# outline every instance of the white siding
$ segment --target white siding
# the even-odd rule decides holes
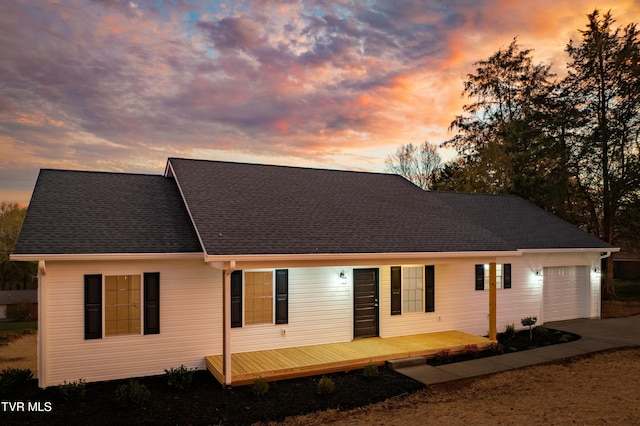
[[[204,368],[204,356],[221,352],[221,324],[222,318],[221,287],[221,272],[210,267],[199,261],[137,261],[121,262],[46,262],[47,272],[42,291],[47,304],[44,333],[45,371],[40,372],[41,386],[57,385],[62,382],[82,378],[88,381],[93,381],[160,374],[166,369],[184,364],[188,367]],[[84,340],[84,274],[114,275],[119,274],[141,274],[145,272],[160,272],[160,335],[133,335],[115,336],[92,340]]]
[[[319,267],[317,268],[290,268],[288,273],[289,285],[289,295],[288,324],[258,325],[232,329],[232,352],[242,352],[348,341],[353,339],[352,269],[343,267]],[[348,277],[347,284],[340,284],[339,273],[344,270]]]
[[[161,374],[168,368],[183,364],[190,367],[204,368],[204,356],[222,354],[222,272],[196,260],[182,261],[46,262],[46,274],[41,281],[41,350],[43,354],[40,376],[42,387],[80,378],[92,381]],[[512,289],[497,289],[497,328],[500,333],[508,323],[522,329],[520,319],[536,315],[543,324],[543,277],[535,273],[551,266],[584,265],[592,269],[598,262],[598,254],[556,254],[528,254],[510,258],[423,259],[410,265],[435,265],[435,313],[416,312],[390,316],[390,266],[410,266],[385,261],[379,265],[380,337],[387,337],[450,330],[458,330],[479,335],[488,334],[489,291],[475,291],[475,264],[494,262],[512,264]],[[353,270],[356,266],[289,268],[288,324],[255,325],[231,329],[232,353],[349,341],[353,339]],[[138,335],[116,336],[93,340],[84,340],[84,274],[116,275],[141,274],[145,272],[160,272],[160,302],[161,332],[157,335]],[[599,274],[592,273],[582,301],[584,316],[599,317]],[[344,270],[348,278],[346,284],[340,283],[339,274]]]

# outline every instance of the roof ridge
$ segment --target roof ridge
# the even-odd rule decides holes
[[[334,172],[355,173],[364,174],[383,175],[403,177],[397,174],[391,173],[379,172],[363,170],[352,170],[338,169],[315,167],[296,166],[288,165],[276,164],[256,163],[236,161],[215,160],[205,159],[199,159],[179,157],[170,157],[166,160],[169,162],[172,160],[199,162],[224,164],[235,165],[242,165],[253,166],[268,167],[292,169]]]

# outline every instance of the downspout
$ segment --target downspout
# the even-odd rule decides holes
[[[45,377],[46,371],[44,359],[45,349],[45,338],[49,335],[45,330],[45,325],[49,321],[45,321],[46,309],[45,304],[46,300],[44,292],[45,290],[45,284],[46,266],[44,260],[40,260],[38,264],[38,288],[37,292],[38,310],[38,321],[37,346],[36,350],[37,356],[37,372],[38,384],[40,388],[44,388],[47,381]]]
[[[602,260],[611,256],[612,252],[613,251],[608,251],[606,252],[602,252],[605,254],[600,256],[600,260]]]

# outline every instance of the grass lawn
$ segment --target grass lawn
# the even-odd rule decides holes
[[[640,280],[620,280],[616,279],[614,282],[615,289],[618,300],[603,300],[601,308],[601,318],[610,318],[623,317],[640,314]]]
[[[10,342],[26,334],[30,334],[37,330],[38,321],[18,322],[8,321],[0,322],[0,344],[5,344]]]

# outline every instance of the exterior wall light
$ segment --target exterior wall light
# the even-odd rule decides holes
[[[347,283],[347,277],[344,270],[340,272],[339,277],[339,281],[341,285],[346,285]]]

